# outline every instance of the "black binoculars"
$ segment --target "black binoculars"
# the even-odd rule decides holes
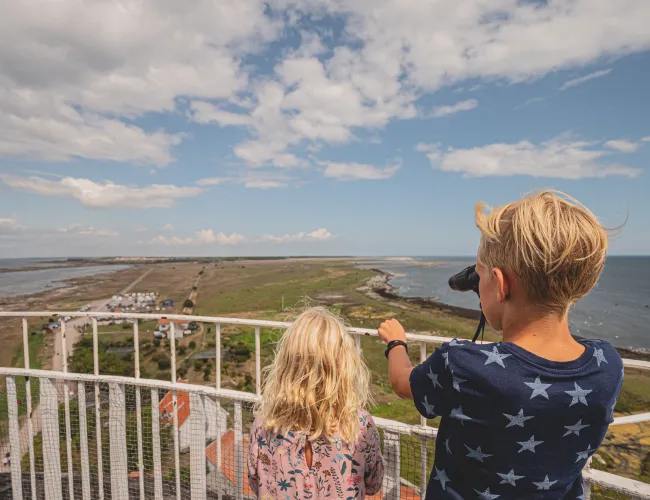
[[[479,281],[479,276],[476,270],[476,265],[472,265],[467,267],[449,278],[449,285],[452,290],[463,292],[472,291],[478,293]]]

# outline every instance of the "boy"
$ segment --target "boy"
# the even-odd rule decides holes
[[[488,212],[482,203],[476,206],[476,223],[482,234],[477,259],[481,305],[489,324],[503,335],[502,343],[478,344],[454,341],[437,348],[425,362],[413,368],[403,344],[388,350],[389,374],[393,389],[401,397],[413,399],[419,412],[427,418],[442,417],[437,438],[435,460],[427,490],[426,499],[583,499],[581,470],[604,439],[623,380],[623,360],[609,343],[597,340],[575,340],[569,332],[568,309],[595,286],[604,266],[607,246],[607,232],[588,209],[564,194],[546,190]],[[378,332],[383,341],[406,340],[404,330],[395,319],[383,323]]]

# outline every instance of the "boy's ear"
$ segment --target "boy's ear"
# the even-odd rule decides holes
[[[499,268],[493,268],[492,271],[493,277],[496,281],[497,287],[497,301],[502,302],[509,298],[510,286],[509,280],[507,275]]]

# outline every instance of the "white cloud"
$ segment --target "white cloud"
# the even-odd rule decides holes
[[[346,181],[359,180],[381,180],[388,179],[394,176],[401,167],[401,165],[397,165],[380,167],[368,164],[354,163],[330,162],[326,162],[326,168],[324,172],[325,177]]]
[[[228,236],[222,232],[214,233],[212,229],[198,231],[195,236],[197,242],[207,244],[216,243],[220,245],[235,245],[243,243],[247,240],[243,235],[236,233],[232,233]]]
[[[0,155],[32,157],[49,161],[66,161],[77,156],[96,159],[164,165],[173,160],[171,149],[181,137],[160,132],[145,132],[142,128],[124,123],[122,117],[138,116],[148,112],[173,112],[178,98],[187,97],[198,99],[230,99],[247,86],[248,76],[241,66],[240,59],[243,54],[257,50],[278,33],[282,25],[265,14],[265,4],[262,0],[196,1],[189,10],[180,9],[175,2],[145,0],[136,3],[71,1],[52,3],[45,0],[30,2],[4,2],[0,28],[5,42],[0,56]]]
[[[170,185],[152,185],[144,187],[134,187],[116,184],[109,181],[99,183],[89,179],[66,177],[57,182],[37,177],[22,177],[10,175],[0,175],[0,179],[7,185],[14,189],[46,196],[52,196],[76,199],[88,208],[116,208],[133,209],[166,208],[174,205],[177,199],[196,196],[202,193],[204,189],[197,187],[185,187]]]
[[[145,233],[149,231],[150,230],[146,227],[138,227],[133,230],[137,233]]]
[[[276,235],[272,235],[268,234],[263,236],[259,239],[260,242],[267,243],[281,244],[299,242],[318,242],[327,241],[333,239],[334,237],[326,228],[320,228],[309,233],[301,232],[292,234]]]
[[[223,126],[232,125],[249,125],[251,122],[251,118],[247,114],[230,112],[221,110],[216,106],[206,102],[195,101],[190,104],[191,115],[190,116],[191,120],[201,124],[217,123]]]
[[[156,245],[172,246],[193,245],[200,245],[217,244],[222,246],[231,245],[237,245],[248,241],[243,235],[236,233],[231,233],[229,236],[222,232],[216,233],[211,229],[198,230],[193,236],[181,237],[175,236],[167,237],[160,235],[153,238],[149,241],[149,244]]]
[[[450,149],[444,152],[436,145],[418,145],[415,149],[426,152],[432,167],[449,172],[461,172],[466,177],[502,176],[523,175],[535,177],[550,177],[572,179],[616,175],[635,177],[641,172],[637,169],[603,161],[609,151],[597,147],[597,143],[570,140],[563,135],[537,145],[525,140],[514,144],[498,143],[467,149]]]
[[[242,175],[231,177],[217,177],[200,179],[195,183],[200,186],[212,186],[226,184],[237,184],[242,185],[247,188],[267,190],[265,189],[283,188],[288,186],[289,179],[286,175],[257,170],[248,170]]]
[[[168,223],[162,228],[166,231],[168,231],[170,232],[174,230],[174,226],[169,223]]]
[[[617,140],[610,140],[604,143],[605,147],[625,153],[631,153],[636,151],[640,146],[640,144],[632,142],[628,140],[622,139]]]
[[[478,101],[475,99],[470,99],[461,101],[453,105],[435,107],[432,112],[432,116],[437,117],[442,117],[458,113],[459,112],[472,110],[478,106]]]
[[[59,228],[58,232],[65,234],[85,236],[110,237],[117,237],[121,234],[118,231],[105,229],[97,229],[91,226],[87,226],[79,224],[72,224],[68,226],[63,228]]]
[[[611,73],[612,69],[607,69],[605,70],[601,70],[590,73],[581,77],[569,80],[563,84],[560,88],[561,92],[569,88],[580,85],[591,80],[605,76]]]

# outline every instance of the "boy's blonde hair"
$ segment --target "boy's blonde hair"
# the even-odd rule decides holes
[[[608,245],[607,231],[590,210],[573,198],[559,191],[547,190],[526,196],[520,200],[500,207],[491,209],[481,201],[475,208],[476,224],[482,234],[478,257],[479,261],[490,269],[501,268],[512,272],[519,277],[526,288],[530,300],[543,310],[563,314],[577,301],[589,292],[596,284],[603,269]]]
[[[352,443],[356,441],[360,428],[358,410],[367,406],[370,401],[370,373],[342,320],[322,307],[316,307],[303,312],[286,331],[279,342],[274,361],[267,371],[263,389],[262,400],[257,409],[265,427],[283,433],[291,430],[306,431],[312,441],[322,436],[330,439],[336,432],[344,442]]]

